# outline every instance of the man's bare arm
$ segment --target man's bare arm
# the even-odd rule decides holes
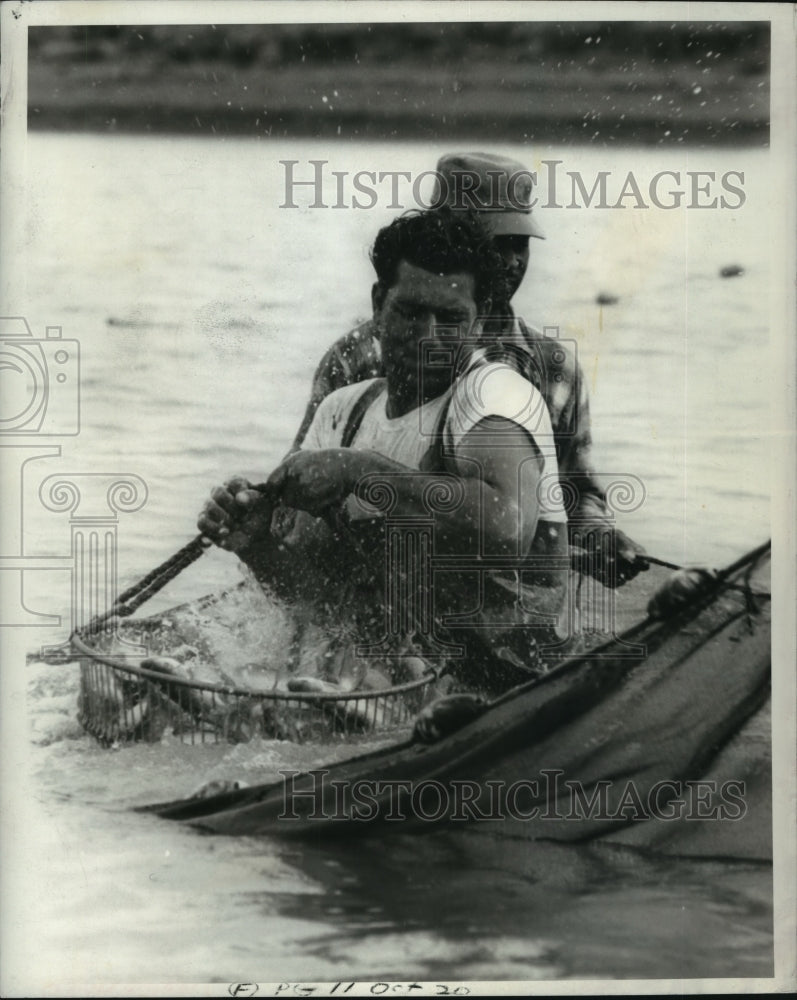
[[[462,499],[453,509],[435,513],[439,551],[513,555],[527,551],[536,530],[538,511],[536,499],[541,465],[539,453],[529,435],[514,422],[495,417],[482,421],[465,436],[457,451],[470,471],[456,476]],[[371,451],[335,448],[293,454],[287,458],[268,480],[269,485],[288,505],[318,516],[356,491],[365,478],[383,474],[397,495],[391,514],[395,516],[430,516],[425,500],[429,488],[452,476],[419,472]],[[501,448],[495,448],[496,434],[500,434]]]

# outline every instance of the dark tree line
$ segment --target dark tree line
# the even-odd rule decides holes
[[[43,60],[99,62],[123,57],[160,62],[218,61],[238,66],[262,65],[268,67],[306,62],[334,64],[381,63],[385,60],[426,63],[432,59],[456,63],[497,59],[521,64],[551,59],[579,60],[585,55],[620,63],[631,59],[657,62],[728,58],[740,63],[742,72],[759,73],[768,70],[770,38],[768,22],[663,22],[526,22],[353,24],[86,26],[32,28],[29,34],[31,51]]]

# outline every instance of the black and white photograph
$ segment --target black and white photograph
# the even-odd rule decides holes
[[[449,996],[559,994],[777,993],[797,989],[795,937],[795,190],[795,31],[792,5],[730,3],[362,2],[2,2],[0,337],[2,860],[3,996]]]

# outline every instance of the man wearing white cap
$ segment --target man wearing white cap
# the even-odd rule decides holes
[[[640,547],[615,526],[591,463],[591,435],[587,386],[579,364],[564,342],[543,335],[515,317],[509,302],[521,284],[529,263],[529,238],[545,238],[531,211],[533,176],[518,160],[487,153],[446,154],[438,161],[435,187],[430,205],[435,208],[446,205],[455,210],[475,210],[486,225],[505,265],[505,301],[492,304],[492,320],[485,324],[485,333],[507,348],[522,374],[538,388],[549,410],[556,447],[560,480],[570,487],[570,493],[577,498],[571,513],[571,541],[588,547],[590,557],[584,561],[585,569],[608,586],[621,586],[647,566]],[[384,375],[374,320],[368,320],[336,341],[323,356],[314,377],[310,401],[292,448],[299,449],[321,401],[338,388]],[[578,536],[572,529],[578,520]]]

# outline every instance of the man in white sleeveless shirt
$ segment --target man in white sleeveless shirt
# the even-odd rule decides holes
[[[371,254],[377,277],[371,295],[386,377],[343,387],[322,400],[299,452],[292,454],[270,475],[264,494],[239,478],[213,491],[197,522],[201,531],[223,547],[236,552],[261,579],[289,596],[309,596],[329,608],[344,592],[350,596],[336,610],[362,612],[366,589],[393,612],[402,600],[410,606],[401,641],[421,656],[460,646],[452,662],[468,680],[492,692],[542,669],[540,647],[555,645],[554,623],[563,600],[567,578],[567,523],[560,496],[554,437],[544,398],[482,332],[478,317],[488,315],[492,297],[500,294],[504,270],[487,232],[475,214],[442,210],[404,214],[379,232]],[[373,528],[412,531],[423,523],[434,525],[426,542],[429,574],[390,564],[390,547],[374,539]],[[377,639],[385,621],[370,609],[359,617],[359,642]],[[369,581],[352,599],[351,587],[360,570]],[[431,604],[412,590],[431,588]]]

